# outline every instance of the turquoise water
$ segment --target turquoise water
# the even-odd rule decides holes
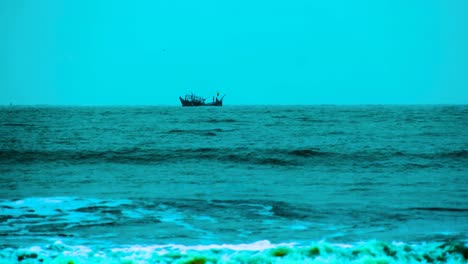
[[[400,263],[437,262],[466,263],[468,256],[468,132],[468,106],[230,106],[217,108],[148,107],[5,107],[0,110],[0,263],[257,263]]]

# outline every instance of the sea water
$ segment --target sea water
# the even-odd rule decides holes
[[[0,107],[0,263],[468,263],[468,106],[235,106],[190,108],[155,107]]]

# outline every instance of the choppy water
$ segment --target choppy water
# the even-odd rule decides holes
[[[106,263],[136,262],[165,263],[218,263],[333,262],[466,262],[468,258],[468,133],[468,106],[230,106],[207,108],[150,107],[0,107],[0,257],[1,262]]]

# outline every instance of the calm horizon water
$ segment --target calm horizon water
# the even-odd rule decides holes
[[[236,106],[187,108],[171,106],[115,107],[0,107],[0,263],[403,263],[468,263],[468,105],[429,106]]]

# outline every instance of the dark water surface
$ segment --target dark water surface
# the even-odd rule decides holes
[[[234,245],[248,244],[256,250],[259,245],[274,248],[281,243],[295,243],[294,250],[299,246],[322,242],[355,245],[362,242],[374,249],[380,247],[370,243],[426,243],[454,241],[462,245],[468,241],[468,106],[230,106],[205,108],[153,107],[0,107],[0,245],[8,259],[20,249],[37,245],[49,255],[46,245],[62,245],[57,254],[61,256],[76,246],[86,246],[97,252],[97,247],[116,248],[138,245],[150,253],[156,245],[200,246],[225,244]]]

